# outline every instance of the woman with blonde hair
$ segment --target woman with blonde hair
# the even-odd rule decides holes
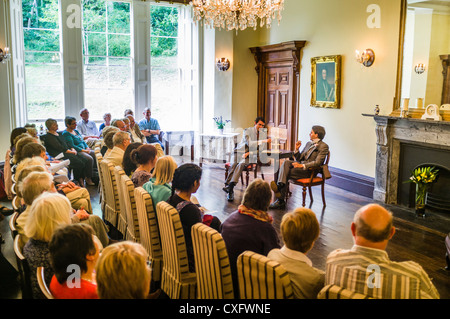
[[[177,167],[176,163],[172,156],[163,156],[157,160],[152,176],[149,181],[142,186],[151,196],[154,208],[156,209],[156,205],[161,201],[167,201],[172,193],[172,189],[171,184],[173,177],[175,171]]]
[[[25,226],[25,234],[29,239],[23,248],[23,253],[28,263],[30,270],[32,293],[34,299],[43,299],[45,298],[40,289],[37,280],[36,273],[37,267],[44,267],[45,271],[45,281],[49,285],[53,274],[53,270],[50,261],[50,253],[48,247],[49,242],[55,230],[60,226],[67,225],[71,223],[70,215],[71,211],[71,206],[69,200],[63,195],[56,193],[44,192],[36,198],[30,208],[29,214]]]
[[[320,290],[324,287],[325,273],[321,270],[314,268],[310,259],[306,256],[307,252],[311,250],[320,233],[320,228],[319,223],[313,211],[307,208],[296,208],[295,210],[284,215],[281,222],[280,230],[284,245],[281,249],[274,249],[269,252],[268,258],[278,262],[285,268],[289,275],[292,285],[295,298],[300,299],[315,299]]]
[[[117,242],[105,248],[104,248],[98,261],[96,267],[97,292],[100,299],[145,299],[149,297],[151,272],[150,268],[147,266],[148,254],[144,247],[140,244],[129,241]]]

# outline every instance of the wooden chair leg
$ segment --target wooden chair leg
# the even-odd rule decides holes
[[[228,168],[226,168],[225,171],[225,182],[227,180],[228,176]]]
[[[323,183],[321,186],[322,196],[323,206],[326,207],[325,196],[324,188],[325,184]]]
[[[249,180],[249,170],[246,170],[246,186],[248,186]]]
[[[311,186],[307,187],[309,188],[308,190],[309,192],[310,200],[311,204],[313,202],[313,198]]]
[[[302,193],[302,206],[305,207],[306,192],[306,188],[307,187],[303,186]]]

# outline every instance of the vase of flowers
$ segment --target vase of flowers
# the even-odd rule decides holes
[[[425,202],[428,189],[430,184],[434,182],[437,177],[439,170],[434,167],[419,167],[415,169],[412,173],[408,182],[416,183],[415,206],[415,210],[417,215],[423,217],[425,214]]]
[[[223,133],[226,123],[230,122],[232,120],[223,120],[222,116],[218,117],[214,117],[213,119],[215,122],[216,126],[219,131],[220,134],[223,135]]]

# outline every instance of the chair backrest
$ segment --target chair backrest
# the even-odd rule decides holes
[[[16,258],[19,275],[20,284],[22,292],[22,299],[32,299],[31,277],[30,270],[28,262],[22,252],[21,239],[22,235],[17,234],[14,239],[13,247]]]
[[[162,281],[161,286],[163,291],[172,299],[176,299],[195,298],[195,285],[190,285],[191,288],[182,292],[185,279],[192,280],[195,284],[196,278],[189,271],[189,266],[185,238],[183,229],[178,211],[168,203],[162,201],[157,204],[156,209],[163,253],[163,264]]]
[[[44,267],[37,267],[36,273],[38,284],[39,286],[41,291],[47,299],[54,299],[54,297],[52,294],[45,281],[44,270],[45,272]]]
[[[104,179],[103,174],[102,166],[99,164],[103,161],[103,157],[100,151],[100,147],[95,149],[95,154],[97,163],[99,179],[99,187],[100,201],[102,212],[104,212],[105,208],[106,201],[105,196],[105,187],[103,179]]]
[[[326,285],[325,287],[321,289],[317,296],[318,299],[373,299],[368,296],[363,294],[357,293],[345,288],[335,285]]]
[[[151,196],[145,189],[141,187],[134,188],[134,194],[139,225],[140,239],[141,244],[145,247],[150,257],[152,272],[152,280],[158,283],[161,279],[161,277],[163,258],[163,254],[160,239],[160,235],[156,213],[153,204]]]
[[[232,278],[229,259],[225,243],[220,233],[214,229],[202,223],[198,223],[193,226],[191,230],[195,260],[197,280],[197,299],[234,299],[233,283]]]
[[[140,231],[139,222],[136,209],[136,204],[134,194],[134,184],[128,176],[127,176],[122,169],[123,174],[119,177],[121,178],[118,184],[119,192],[122,196],[124,201],[124,208],[126,213],[127,229],[127,240],[131,240],[136,242],[140,242]],[[116,167],[117,169],[121,167]]]
[[[289,275],[282,265],[275,261],[271,260],[264,256],[250,251],[245,251],[237,258],[237,271],[239,283],[239,291],[241,299],[293,299],[294,296]]]
[[[113,173],[113,164],[104,158],[99,164],[101,168],[105,193],[105,206],[104,219],[110,223],[113,227],[117,228],[119,211],[120,211],[118,194],[116,191],[114,186],[115,182],[115,177]]]
[[[17,218],[19,217],[19,213],[20,212],[16,211],[11,216],[9,221],[9,225],[11,233],[12,238],[14,239],[18,233],[18,230],[16,226]]]
[[[114,175],[113,187],[115,192],[117,195],[119,202],[119,213],[117,229],[123,234],[124,239],[128,239],[127,236],[127,222],[128,224],[127,214],[128,214],[125,200],[126,200],[122,187],[120,187],[122,175],[126,174],[120,166],[114,166],[112,171],[112,175]]]

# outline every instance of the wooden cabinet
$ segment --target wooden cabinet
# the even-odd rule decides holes
[[[278,44],[249,48],[254,56],[256,63],[256,70],[258,78],[257,115],[265,118],[270,137],[271,135],[271,129],[276,127],[278,132],[282,132],[280,135],[280,149],[293,150],[298,134],[299,81],[301,50],[307,41],[292,41]]]

